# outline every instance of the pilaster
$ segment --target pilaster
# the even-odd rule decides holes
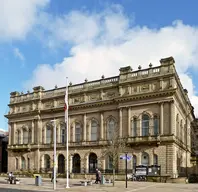
[[[163,135],[163,131],[164,132],[163,130],[165,129],[163,128],[164,122],[164,103],[160,103],[160,134]]]
[[[86,114],[84,114],[83,119],[83,141],[86,141]]]
[[[100,140],[103,140],[104,138],[104,125],[103,127],[104,121],[103,123],[104,119],[102,111],[100,114],[100,123],[101,127],[100,132]]]
[[[70,120],[70,116],[68,116],[68,127],[66,127],[66,135],[67,133],[67,128],[68,130],[68,142],[71,142],[71,131]],[[66,137],[66,139],[67,139],[67,138]]]
[[[33,145],[34,143],[34,120],[32,120],[32,139],[31,137],[32,140]]]
[[[123,133],[122,126],[122,109],[120,107],[119,114],[119,118],[120,122],[119,120],[120,123],[120,127],[119,132],[121,138],[122,136],[122,131]]]
[[[174,106],[174,102],[173,101],[169,103],[170,109],[170,117],[169,115],[170,119],[170,126],[169,124],[170,128],[170,132],[171,136],[173,134],[175,134],[175,128],[174,130],[175,122],[175,113]]]
[[[8,123],[9,134],[8,145],[11,145],[12,141],[11,143],[11,138],[14,137],[16,136],[12,134],[12,129],[11,131],[12,125],[11,123]]]
[[[131,119],[130,115],[131,117],[131,109],[132,108],[128,107],[128,136],[131,136],[132,135],[131,130],[131,120],[129,119]]]

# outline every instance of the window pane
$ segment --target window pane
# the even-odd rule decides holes
[[[51,129],[52,128],[48,127],[46,129],[46,142],[47,144],[51,143]]]
[[[92,141],[96,141],[97,139],[97,123],[94,121],[92,121],[91,128],[91,139]]]
[[[157,117],[154,117],[154,135],[158,135],[159,131],[157,130],[159,130],[158,125],[158,121]]]
[[[81,141],[81,128],[79,123],[76,123],[75,128],[75,141],[77,142]]]
[[[149,132],[149,116],[147,115],[143,115],[142,120],[142,136],[148,136]]]
[[[109,119],[108,126],[108,130],[107,135],[108,133],[108,139],[112,139],[113,135],[115,131],[115,122],[112,118],[110,121]]]
[[[132,132],[134,137],[137,136],[137,120],[138,119],[134,118],[133,123],[133,132]]]
[[[113,169],[113,158],[110,156],[109,155],[108,162],[108,169]]]

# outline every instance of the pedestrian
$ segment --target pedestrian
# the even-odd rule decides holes
[[[99,178],[99,173],[97,168],[96,171],[96,177],[95,184],[98,184]]]
[[[51,182],[53,182],[54,178],[54,169],[52,169]],[[57,183],[57,180],[56,181]]]
[[[101,183],[101,173],[99,169],[98,172],[98,182]]]

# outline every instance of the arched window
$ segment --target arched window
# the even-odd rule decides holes
[[[132,121],[132,136],[135,137],[137,136],[137,119],[135,116]]]
[[[16,170],[20,169],[19,168],[19,165],[18,158],[16,158]]]
[[[76,122],[75,125],[75,140],[76,142],[80,142],[82,139],[82,134],[81,127],[80,123]]]
[[[20,144],[21,144],[21,132],[22,131],[18,130],[18,134],[17,143]]]
[[[111,170],[113,169],[113,157],[109,155],[107,161],[108,163],[107,168]]]
[[[61,124],[60,128],[60,132],[61,142],[63,144],[65,144],[66,140],[66,129],[64,128],[66,128],[64,124]]]
[[[183,138],[183,124],[182,126],[183,123],[181,119],[180,124],[180,138],[181,142]]]
[[[176,122],[176,134],[179,139],[179,115],[177,113]]]
[[[109,140],[113,138],[113,137],[116,133],[114,132],[116,131],[115,128],[115,120],[111,118],[107,123],[107,139],[109,139]]]
[[[22,155],[21,160],[21,169],[24,170],[26,169],[26,164],[25,159]]]
[[[134,171],[137,164],[137,157],[134,155],[133,154],[132,161],[133,165],[133,169]]]
[[[96,128],[98,128],[97,123],[95,120],[92,120],[91,123],[91,141],[96,141],[98,138],[98,134],[97,133],[98,129]]]
[[[141,160],[141,164],[145,166],[148,166],[149,164],[149,157],[148,153],[144,152],[142,154]]]
[[[143,114],[142,119],[142,136],[148,136],[149,134],[149,120],[150,120],[148,115],[147,114]]]
[[[50,125],[47,125],[46,130],[46,144],[50,144],[52,141],[52,129]]]
[[[154,135],[158,135],[159,133],[159,121],[157,116],[154,116],[154,123],[153,121],[154,125]]]
[[[30,158],[28,156],[27,162],[28,160],[27,164],[28,163],[27,167],[29,171],[30,167]]]
[[[50,169],[50,156],[46,154],[44,156],[44,168],[46,169]]]
[[[158,165],[158,157],[155,153],[153,156],[153,165]]]
[[[28,143],[32,143],[32,131],[33,130],[29,129],[28,138]]]
[[[23,144],[28,144],[28,130],[27,129],[23,129]]]

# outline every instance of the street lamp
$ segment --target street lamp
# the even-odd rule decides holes
[[[54,129],[53,133],[54,133],[53,135],[54,137],[53,136],[54,140],[53,138],[54,142],[54,158],[53,171],[54,169],[53,174],[53,189],[56,190],[56,120],[55,119],[50,121],[54,123]]]
[[[127,156],[128,152],[125,152],[125,169],[126,183],[126,189],[127,187]]]

